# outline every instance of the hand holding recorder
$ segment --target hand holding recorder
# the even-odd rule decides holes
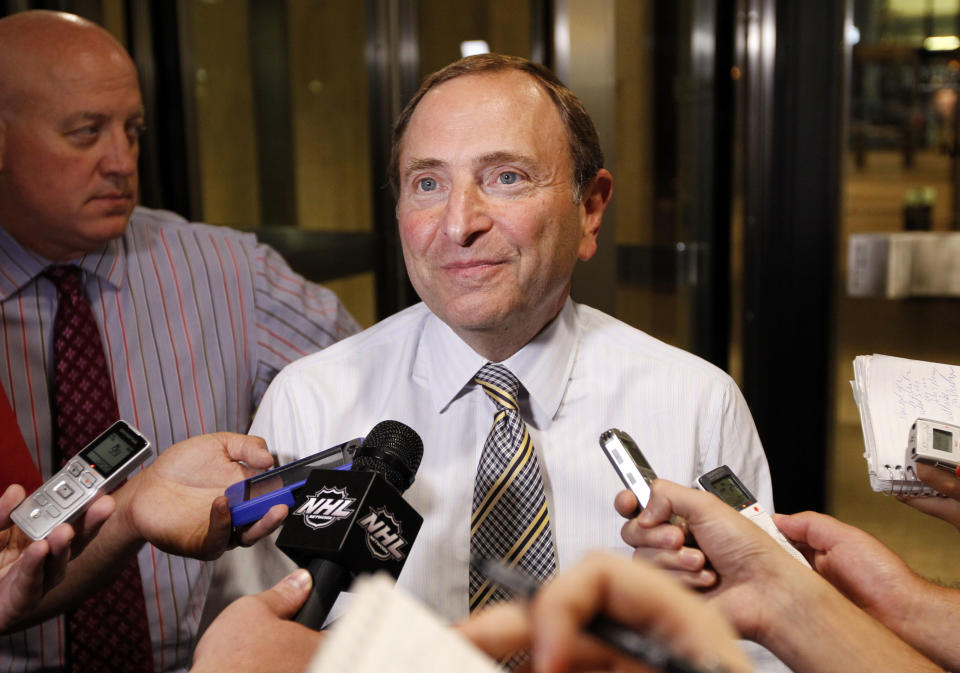
[[[755,640],[773,652],[795,672],[843,671],[849,673],[870,673],[881,670],[942,671],[848,600],[817,573],[795,561],[772,537],[713,495],[658,479],[652,484],[650,501],[643,511],[624,525],[622,533],[625,542],[642,548],[648,534],[665,525],[673,513],[684,517],[701,550],[688,550],[707,557],[713,569],[686,568],[676,563],[681,534],[675,528],[673,549],[649,550],[653,559],[689,584],[703,589],[703,595],[712,600],[743,637]],[[631,513],[636,506],[635,496],[626,492],[618,494],[617,505],[620,514]]]
[[[101,494],[114,487],[149,454],[149,444],[137,431],[121,421],[103,433],[27,499],[19,487],[10,488],[0,503],[0,590],[10,601],[0,601],[0,628],[23,627],[71,608],[110,580],[112,573],[148,542],[168,552],[200,558],[215,558],[233,544],[250,544],[280,525],[287,507],[274,507],[235,538],[224,487],[273,465],[263,439],[230,433],[219,433],[191,438],[168,448],[149,466],[132,477],[110,497]],[[73,521],[78,533],[75,538],[67,521]],[[95,539],[91,539],[100,523],[103,527]],[[10,525],[11,516],[24,527]],[[73,538],[72,555],[67,547]],[[89,550],[79,551],[89,541]],[[30,537],[41,539],[31,544]]]
[[[939,518],[960,529],[960,480],[954,470],[948,471],[932,465],[918,462],[916,468],[917,477],[926,484],[946,497],[930,496],[897,496],[900,501],[926,514]]]
[[[273,465],[273,458],[261,438],[231,433],[212,433],[191,438],[173,445],[161,453],[153,464],[133,477],[115,494],[118,504],[117,525],[124,527],[124,536],[135,541],[146,541],[167,552],[207,560],[215,559],[234,544],[249,545],[271,532],[281,524],[288,510],[282,505],[270,508],[262,518],[240,533],[239,538],[232,537],[233,529],[228,500],[224,492],[229,485],[252,476]]]
[[[19,621],[41,598],[47,591],[63,579],[67,563],[71,557],[77,555],[96,533],[115,508],[114,500],[109,496],[98,499],[73,525],[62,523],[54,527],[43,540],[35,541],[12,523],[11,512],[25,499],[25,492],[21,486],[15,484],[8,487],[0,498],[0,633],[27,625]]]
[[[777,529],[770,516],[755,497],[727,465],[723,465],[699,477],[697,485],[700,489],[709,492],[756,524],[773,538],[800,563],[807,565],[807,561],[783,536]],[[627,488],[636,496],[637,505],[632,515],[628,515],[623,511],[624,516],[634,516],[645,507],[651,495],[651,486],[657,476],[638,446],[628,434],[613,427],[600,435],[600,445]],[[695,548],[697,544],[682,516],[673,513],[668,523],[680,530],[684,536],[683,544],[689,548]]]

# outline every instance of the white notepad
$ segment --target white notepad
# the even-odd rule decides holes
[[[877,492],[933,495],[937,493],[915,478],[915,466],[907,451],[910,428],[917,418],[927,418],[960,425],[960,366],[921,361],[883,355],[856,356],[854,363],[855,380],[851,382],[861,419],[871,488]]]
[[[349,611],[330,628],[307,673],[382,673],[386,671],[395,673],[503,673],[495,662],[445,624],[427,608],[410,595],[395,586],[393,580],[383,573],[375,576],[360,576],[351,589],[354,594]]]

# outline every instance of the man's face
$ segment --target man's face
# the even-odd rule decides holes
[[[0,121],[0,225],[26,246],[52,260],[64,260],[85,253],[122,234],[136,201],[138,185],[137,164],[143,112],[136,72],[128,58],[117,49],[90,49],[69,60],[38,65],[28,80],[25,75],[19,82],[22,93]]]
[[[599,217],[587,217],[583,204],[575,204],[568,134],[550,97],[529,75],[518,71],[457,77],[430,90],[416,108],[402,141],[399,161],[400,191],[397,209],[400,235],[408,274],[416,291],[433,312],[470,343],[470,332],[498,333],[525,329],[530,339],[560,310],[568,293],[572,271],[577,259],[587,260],[595,251]]]

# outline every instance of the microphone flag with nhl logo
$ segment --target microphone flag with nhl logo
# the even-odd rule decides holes
[[[349,570],[351,578],[361,573],[388,572],[395,578],[399,576],[412,544],[424,520],[401,496],[399,492],[376,473],[317,469],[312,471],[305,484],[297,492],[295,502],[276,542],[277,547],[301,567],[306,567],[311,560],[322,559],[338,564]]]

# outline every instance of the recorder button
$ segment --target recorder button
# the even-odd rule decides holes
[[[74,494],[74,490],[67,482],[63,481],[56,485],[54,489],[58,496],[62,498],[63,500],[67,500]]]

